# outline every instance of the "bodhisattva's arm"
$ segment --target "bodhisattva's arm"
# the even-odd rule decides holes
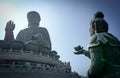
[[[14,35],[13,31],[15,27],[15,26],[14,22],[10,21],[8,22],[7,22],[5,30],[5,35],[4,40],[9,41],[13,41],[14,39]]]
[[[89,58],[90,58],[90,56],[89,52],[83,49],[83,46],[82,48],[79,44],[79,46],[75,47],[74,48],[76,52],[74,52],[74,54],[79,55],[79,54],[83,54]]]

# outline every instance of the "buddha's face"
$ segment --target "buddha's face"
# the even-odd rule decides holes
[[[40,19],[41,19],[38,13],[34,12],[29,12],[31,13],[28,13],[27,17],[29,25],[32,26],[34,26],[39,25]]]

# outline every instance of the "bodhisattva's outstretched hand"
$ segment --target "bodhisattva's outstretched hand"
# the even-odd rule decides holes
[[[5,30],[7,32],[13,32],[14,28],[15,30],[15,25],[13,21],[9,20],[11,21],[7,22]]]
[[[84,51],[86,51],[82,48],[84,47],[81,47],[80,45],[76,47],[74,47],[74,50],[77,51],[73,53],[76,54],[78,55],[79,54],[84,54]]]

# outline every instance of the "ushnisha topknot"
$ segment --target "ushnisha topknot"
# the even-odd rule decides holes
[[[103,12],[99,11],[98,11],[93,15],[93,19],[91,19],[90,24],[91,25],[97,20],[101,20],[99,19],[103,20],[104,19],[104,15]]]
[[[104,16],[103,12],[99,11],[98,11],[94,14],[94,18],[104,18]]]
[[[90,28],[94,30],[90,32],[92,32],[91,36],[96,33],[108,32],[108,24],[104,18],[104,16],[103,12],[99,11],[98,10],[95,14],[94,12],[93,18],[90,23]]]

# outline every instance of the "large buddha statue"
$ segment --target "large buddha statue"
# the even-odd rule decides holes
[[[39,22],[41,21],[41,17],[40,17],[39,13],[38,13],[34,11],[30,11],[30,13],[29,11],[27,15],[28,23],[28,28],[26,28],[20,31],[17,36],[16,39],[16,41],[20,41],[24,43],[25,45],[25,49],[28,50],[32,50],[38,52],[50,52],[51,50],[51,43],[50,39],[49,34],[46,28],[40,27],[39,26]],[[10,21],[9,21],[6,26],[6,30],[5,28],[6,32],[4,41],[5,40],[7,41],[11,41],[15,40],[14,37],[13,31],[15,27],[15,26],[14,22]]]

